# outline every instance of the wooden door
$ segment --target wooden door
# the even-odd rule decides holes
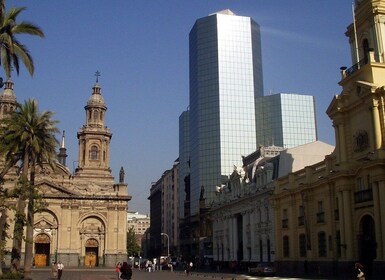
[[[47,264],[47,255],[45,254],[35,254],[35,266],[46,266]]]
[[[95,267],[96,265],[96,256],[95,252],[87,252],[86,256],[85,257],[85,265],[91,267]]]

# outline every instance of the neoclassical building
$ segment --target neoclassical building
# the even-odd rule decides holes
[[[303,168],[304,166],[313,164],[321,160],[333,151],[334,147],[320,141],[315,141],[307,144],[287,149],[275,146],[261,147],[255,152],[243,158],[243,168],[237,168],[230,174],[226,183],[217,187],[216,199],[210,210],[213,226],[213,259],[217,264],[226,265],[233,261],[244,267],[255,266],[262,261],[271,263],[275,261],[277,246],[275,240],[276,221],[274,217],[274,209],[271,200],[275,187],[274,181],[280,177]]]
[[[385,272],[385,39],[385,0],[362,0],[355,3],[355,24],[349,25],[346,32],[351,47],[353,67],[341,67],[341,93],[333,98],[327,110],[335,129],[336,148],[332,154],[320,162],[276,180],[276,189],[273,201],[275,206],[275,218],[277,222],[276,235],[276,261],[279,270],[296,274],[306,273],[349,277],[352,273],[355,261],[362,262],[367,276],[383,276]]]
[[[64,131],[58,155],[58,161],[54,169],[47,165],[37,170],[36,175],[36,182],[41,198],[39,211],[35,213],[34,236],[34,265],[39,266],[47,266],[55,260],[59,260],[66,266],[114,266],[117,261],[121,261],[127,258],[126,238],[127,230],[127,214],[128,202],[132,198],[128,194],[127,185],[124,181],[124,171],[121,167],[119,182],[115,182],[110,167],[110,143],[112,134],[105,124],[105,116],[107,108],[101,93],[101,88],[97,80],[85,108],[86,114],[85,123],[79,130],[77,134],[79,146],[78,166],[72,174],[66,165],[66,153]],[[9,80],[5,85],[5,89],[0,95],[0,119],[15,108],[16,98],[13,88],[13,83]],[[12,245],[13,224],[14,212],[8,209],[9,234],[11,238],[7,240],[6,250],[11,251]],[[6,177],[5,188],[13,188],[16,183],[16,173],[14,169]],[[8,254],[5,259],[7,265],[10,261],[10,255]],[[16,201],[9,201],[10,205]]]

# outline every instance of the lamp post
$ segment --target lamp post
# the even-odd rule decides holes
[[[167,263],[169,260],[168,261],[169,258],[169,238],[168,234],[164,233],[161,233],[161,235],[163,235],[167,237]]]

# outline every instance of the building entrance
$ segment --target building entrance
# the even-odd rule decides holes
[[[89,239],[88,241],[87,239],[85,250],[85,266],[92,267],[98,266],[98,252],[99,244],[97,240],[95,239]]]
[[[364,265],[365,270],[368,276],[370,276],[372,269],[373,261],[376,257],[376,251],[375,226],[373,218],[368,215],[366,215],[361,219],[360,230],[359,242],[360,246],[360,260]]]
[[[40,234],[36,236],[35,241],[35,248],[34,265],[39,267],[44,266],[49,266],[50,258],[50,238],[48,235],[44,234]]]

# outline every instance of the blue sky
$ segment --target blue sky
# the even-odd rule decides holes
[[[66,130],[67,164],[71,171],[77,165],[78,151],[77,131],[85,122],[84,108],[95,83],[94,73],[98,70],[102,73],[99,81],[107,107],[106,125],[110,128],[113,134],[111,145],[111,167],[117,181],[120,166],[125,168],[129,192],[134,197],[129,204],[129,210],[149,213],[149,193],[151,182],[157,181],[165,170],[170,169],[178,155],[178,117],[188,106],[189,95],[188,46],[188,35],[196,19],[229,7],[236,15],[251,16],[261,26],[262,55],[265,96],[270,93],[289,92],[314,95],[316,100],[318,139],[334,145],[334,129],[325,112],[334,95],[341,92],[339,67],[352,65],[348,40],[344,35],[346,28],[352,21],[351,0],[297,0],[293,1],[275,0],[266,1],[260,0],[152,0],[67,0],[63,1],[45,0],[34,1],[8,0],[7,6],[24,6],[28,8],[18,18],[33,22],[41,27],[47,36],[43,39],[26,36],[18,37],[29,49],[35,61],[35,75],[30,77],[23,65],[19,76],[13,75],[14,89],[19,102],[31,98],[37,98],[41,110],[55,111],[55,119],[59,120],[59,130]],[[2,68],[0,74],[4,76]]]

